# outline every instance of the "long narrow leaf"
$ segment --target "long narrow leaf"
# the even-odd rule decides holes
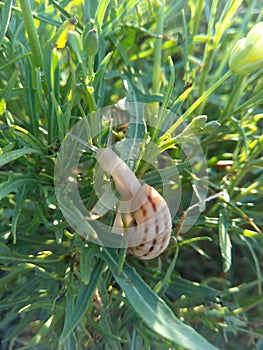
[[[1,184],[0,185],[0,200],[3,198],[7,197],[11,192],[17,192],[20,186],[27,185],[32,186],[32,184],[40,185],[40,183],[38,179],[30,178],[32,177],[21,176],[17,177],[13,176],[9,176],[11,177],[6,181]]]
[[[18,70],[15,70],[11,77],[9,78],[8,83],[0,92],[0,101],[2,98],[7,99],[9,97],[11,92],[15,85],[17,81],[18,75]]]
[[[19,149],[4,153],[0,156],[0,167],[1,167],[8,163],[21,157],[27,154],[36,153],[42,154],[40,153],[43,153],[38,150],[30,148],[24,147],[26,148]]]
[[[229,227],[228,218],[226,213],[226,209],[224,208],[219,214],[218,228],[219,230],[219,243],[221,251],[221,253],[223,261],[223,268],[224,272],[226,272],[230,269],[231,265],[231,243],[228,231],[228,225]]]
[[[16,243],[17,235],[16,236],[17,228],[18,220],[19,220],[23,207],[24,201],[25,203],[26,195],[25,197],[26,192],[26,188],[27,187],[23,186],[21,191],[17,194],[17,198],[12,219],[12,224],[11,231],[13,236],[13,240],[14,244]]]
[[[95,15],[97,27],[99,29],[101,28],[105,14],[107,7],[110,1],[108,0],[103,0],[98,3],[98,7]]]
[[[67,317],[68,321],[65,323],[64,328],[60,337],[60,342],[62,343],[66,340],[67,336],[71,333],[81,320],[84,315],[88,309],[94,293],[95,289],[98,284],[104,265],[104,264],[101,260],[95,267],[91,276],[90,283],[83,286],[79,295],[73,312],[72,313],[71,317]]]
[[[12,5],[12,0],[5,0],[3,9],[2,10],[1,22],[0,39],[0,47],[2,42],[2,41],[6,33],[9,23],[11,15]]]
[[[212,345],[192,328],[179,320],[165,303],[141,278],[134,269],[127,264],[123,266],[122,274],[118,277],[118,259],[114,249],[104,248],[104,252],[101,256],[107,263],[114,277],[124,292],[129,302],[142,319],[153,331],[176,344],[190,350],[216,350],[217,348]]]

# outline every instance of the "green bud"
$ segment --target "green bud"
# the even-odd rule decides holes
[[[95,29],[91,29],[85,34],[84,41],[84,48],[89,56],[95,56],[98,51],[98,37],[97,32]]]
[[[222,125],[218,122],[219,121],[213,120],[206,123],[206,124],[202,131],[202,133],[207,134],[208,134],[214,131]]]
[[[230,55],[229,62],[229,66],[232,72],[238,74],[244,74],[254,72],[259,69],[263,67],[263,22],[259,22],[251,29],[245,38],[238,40],[232,51]]]
[[[194,117],[190,123],[191,124],[188,124],[181,134],[184,136],[191,136],[199,134],[202,131],[206,124],[207,116],[205,115],[200,115],[195,117]]]

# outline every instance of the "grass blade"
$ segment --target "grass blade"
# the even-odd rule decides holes
[[[231,243],[229,235],[228,230],[229,223],[227,215],[226,210],[222,210],[219,214],[219,220],[218,224],[219,234],[219,241],[221,252],[221,253],[223,260],[223,271],[226,272],[230,269],[231,265]]]
[[[7,197],[11,192],[16,192],[19,188],[19,187],[27,184],[28,185],[32,187],[33,184],[40,185],[39,179],[35,179],[31,177],[27,177],[23,175],[15,176],[12,174],[7,181],[6,181],[1,184],[0,185],[0,200],[3,198]]]
[[[32,49],[35,66],[39,67],[42,71],[44,65],[43,56],[40,44],[36,30],[33,17],[32,12],[30,5],[29,0],[24,0],[20,2],[20,6],[21,8],[26,30],[28,35],[30,44]]]
[[[2,41],[5,36],[9,23],[11,16],[12,4],[12,0],[5,0],[4,6],[2,10],[1,21],[0,39],[0,47],[2,42]]]
[[[142,319],[153,331],[176,344],[185,348],[186,349],[205,350],[216,350],[216,348],[208,342],[192,328],[182,322],[174,315],[169,307],[165,303],[141,278],[137,273],[135,269],[126,264],[123,267],[122,274],[118,277],[118,259],[114,250],[108,248],[104,248],[104,252],[101,256],[107,263],[112,272],[114,277],[124,292],[129,302]]]
[[[78,324],[87,311],[93,296],[95,289],[99,282],[104,265],[103,261],[99,261],[95,267],[91,276],[90,283],[83,286],[79,295],[74,309],[69,317],[67,317],[68,321],[65,323],[64,328],[60,337],[60,343],[63,343],[69,335],[74,329]],[[70,308],[68,312],[71,312]]]
[[[23,186],[21,191],[17,194],[17,198],[16,203],[13,214],[12,219],[12,223],[11,230],[13,237],[13,243],[16,244],[17,236],[16,234],[17,230],[17,226],[19,218],[23,208],[23,205],[26,199],[26,188],[27,187]]]
[[[0,167],[4,166],[4,165],[9,163],[27,154],[36,153],[40,154],[43,153],[38,150],[30,148],[24,147],[25,148],[15,150],[8,152],[4,153],[1,155],[0,156]]]

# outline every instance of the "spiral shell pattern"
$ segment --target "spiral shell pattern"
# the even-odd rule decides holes
[[[131,208],[131,213],[130,215],[131,219],[127,226],[126,232],[125,234],[128,240],[129,252],[138,258],[146,260],[155,258],[165,250],[169,243],[171,233],[172,225],[171,215],[167,204],[163,197],[152,187],[146,184],[143,184],[140,190],[134,198]]]

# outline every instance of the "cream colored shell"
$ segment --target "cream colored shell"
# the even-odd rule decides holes
[[[170,211],[167,204],[163,197],[152,187],[144,183],[141,188],[141,189],[135,197],[131,209],[131,216],[133,225],[135,225],[135,230],[130,230],[128,226],[126,235],[128,240],[130,253],[141,259],[152,259],[158,256],[165,250],[169,243],[172,226]],[[138,208],[137,210],[133,211],[133,208]]]
[[[112,230],[115,233],[124,234],[128,241],[128,249],[130,253],[141,259],[152,259],[158,256],[165,250],[169,243],[172,227],[171,215],[167,204],[163,197],[152,187],[147,184],[141,184],[133,172],[121,158],[117,156],[115,152],[109,148],[98,150],[97,156],[100,164],[103,169],[111,174],[115,183],[116,189],[121,197],[120,206]]]

